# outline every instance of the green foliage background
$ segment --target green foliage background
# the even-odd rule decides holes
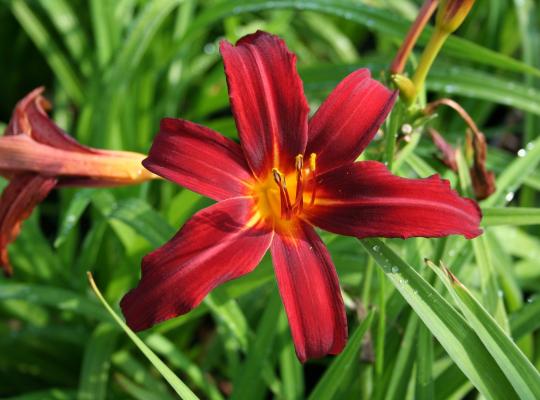
[[[539,236],[540,134],[540,6],[536,0],[478,0],[464,26],[447,42],[427,81],[430,98],[453,97],[468,110],[489,140],[488,166],[497,173],[497,193],[483,203],[485,235],[471,242],[460,238],[363,241],[323,234],[339,273],[347,306],[352,339],[342,356],[300,364],[296,359],[268,257],[251,275],[219,287],[197,310],[140,334],[149,361],[105,310],[88,286],[86,271],[91,270],[107,301],[117,310],[118,299],[138,280],[141,257],[167,240],[197,210],[210,204],[209,200],[167,182],[159,181],[122,189],[64,189],[54,191],[23,226],[22,233],[9,250],[15,269],[14,279],[0,279],[0,397],[14,399],[165,399],[181,397],[256,399],[475,398],[480,390],[486,398],[540,398],[540,240]],[[199,122],[235,139],[236,131],[229,109],[222,63],[217,50],[219,39],[235,40],[260,28],[282,36],[296,55],[311,109],[315,110],[332,88],[351,70],[368,66],[376,78],[387,79],[385,72],[418,9],[419,1],[367,0],[116,0],[5,0],[0,2],[0,129],[4,127],[17,100],[35,87],[44,84],[54,105],[53,120],[83,143],[97,147],[147,152],[162,116],[175,116]],[[463,162],[460,180],[442,166],[422,126],[417,128],[408,142],[398,141],[394,170],[401,176],[422,177],[438,172],[465,193],[470,189]],[[429,125],[437,128],[453,145],[462,146],[466,127],[451,111],[443,110]],[[454,283],[439,267],[426,268],[423,258],[444,262],[471,292]],[[383,159],[384,143],[381,139],[370,146],[367,158]],[[165,362],[162,366],[153,358],[154,353]],[[426,43],[427,32],[416,51]]]

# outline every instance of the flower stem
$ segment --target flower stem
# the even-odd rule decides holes
[[[438,5],[438,0],[426,0],[420,10],[418,15],[410,29],[390,67],[391,74],[398,74],[403,72],[405,65],[410,54],[419,37]]]
[[[412,81],[417,90],[417,94],[422,91],[428,73],[434,61],[441,49],[444,43],[448,37],[449,33],[436,28],[423,53],[416,71],[413,77]]]
[[[401,103],[397,103],[392,112],[388,121],[387,128],[385,135],[385,162],[389,170],[392,171],[396,140],[399,127],[402,121],[402,110]]]

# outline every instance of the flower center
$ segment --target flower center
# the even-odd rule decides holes
[[[309,165],[304,166],[304,157],[300,154],[295,157],[295,171],[287,174],[282,173],[279,169],[273,168],[265,180],[255,187],[255,194],[258,210],[263,218],[272,219],[275,221],[287,221],[300,214],[305,207],[313,204],[316,196],[316,153],[311,153],[309,160]]]

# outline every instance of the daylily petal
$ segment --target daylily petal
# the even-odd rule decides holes
[[[143,163],[146,168],[159,175],[191,190],[213,199],[218,200],[245,195],[249,187],[249,182],[253,179],[244,157],[240,146],[233,141],[206,127],[185,120],[166,118],[161,121],[160,130],[154,141],[148,157]]]
[[[304,95],[302,83],[296,69],[296,56],[289,52],[284,42],[275,36],[261,31],[243,38],[234,46],[225,41],[221,42],[221,49],[226,73],[232,110],[246,158],[256,176],[264,177],[274,167],[285,173],[294,169],[294,156],[304,153],[307,139],[307,122],[309,109]]]
[[[24,134],[31,136],[35,140],[40,143],[64,150],[86,153],[99,153],[99,150],[90,148],[78,143],[75,139],[68,135],[51,120],[45,112],[51,108],[50,104],[42,95],[44,88],[40,87],[31,92],[18,102],[16,106],[11,119],[4,133],[6,136]]]
[[[481,213],[477,204],[470,199],[460,197],[456,192],[451,189],[448,181],[442,180],[436,175],[423,179],[407,179],[392,175],[382,163],[371,161],[364,161],[342,166],[318,177],[317,182],[317,197],[314,205],[304,210],[305,216],[310,222],[321,228],[335,233],[359,237],[438,237],[457,234],[470,238],[480,235],[482,231],[479,227]]]
[[[121,307],[129,326],[136,331],[146,329],[157,323],[185,313],[196,307],[213,288],[227,281],[251,272],[259,263],[269,246],[273,236],[272,229],[254,216],[252,199],[244,197],[227,199],[201,211],[194,215],[168,243],[143,258],[142,265],[142,277],[137,287],[124,296],[121,302]]]
[[[13,178],[4,190],[0,198],[0,268],[4,269],[4,274],[9,277],[12,273],[12,268],[8,256],[7,247],[10,242],[14,241],[19,232],[21,223],[29,217],[34,207],[42,201],[54,187],[57,179],[34,174],[21,174]]]
[[[324,244],[311,226],[300,221],[287,232],[276,233],[271,248],[272,256],[277,280],[282,300],[286,310],[298,358],[303,362],[310,358],[322,357],[327,354],[338,354],[343,348],[347,339],[347,321],[337,275],[329,254]]]
[[[357,158],[373,138],[382,123],[392,108],[396,98],[397,92],[392,92],[384,86],[371,78],[369,70],[365,69],[360,69],[347,76],[332,92],[309,122],[308,144],[306,154],[317,153],[317,170],[322,171],[328,170],[353,161]]]

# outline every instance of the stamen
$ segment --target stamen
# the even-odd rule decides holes
[[[280,190],[281,218],[290,219],[292,208],[289,195],[286,186],[286,180],[284,174],[280,172],[277,168],[273,168],[272,171],[274,179]]]
[[[316,163],[316,153],[312,153],[311,152],[309,161],[311,174],[312,176],[313,183],[311,197],[310,201],[310,205],[311,207],[314,203],[316,195],[317,184]]]
[[[293,206],[293,212],[297,213],[302,211],[303,205],[303,176],[302,172],[303,168],[303,155],[300,154],[296,156],[295,163],[297,182],[295,197],[295,202]]]

